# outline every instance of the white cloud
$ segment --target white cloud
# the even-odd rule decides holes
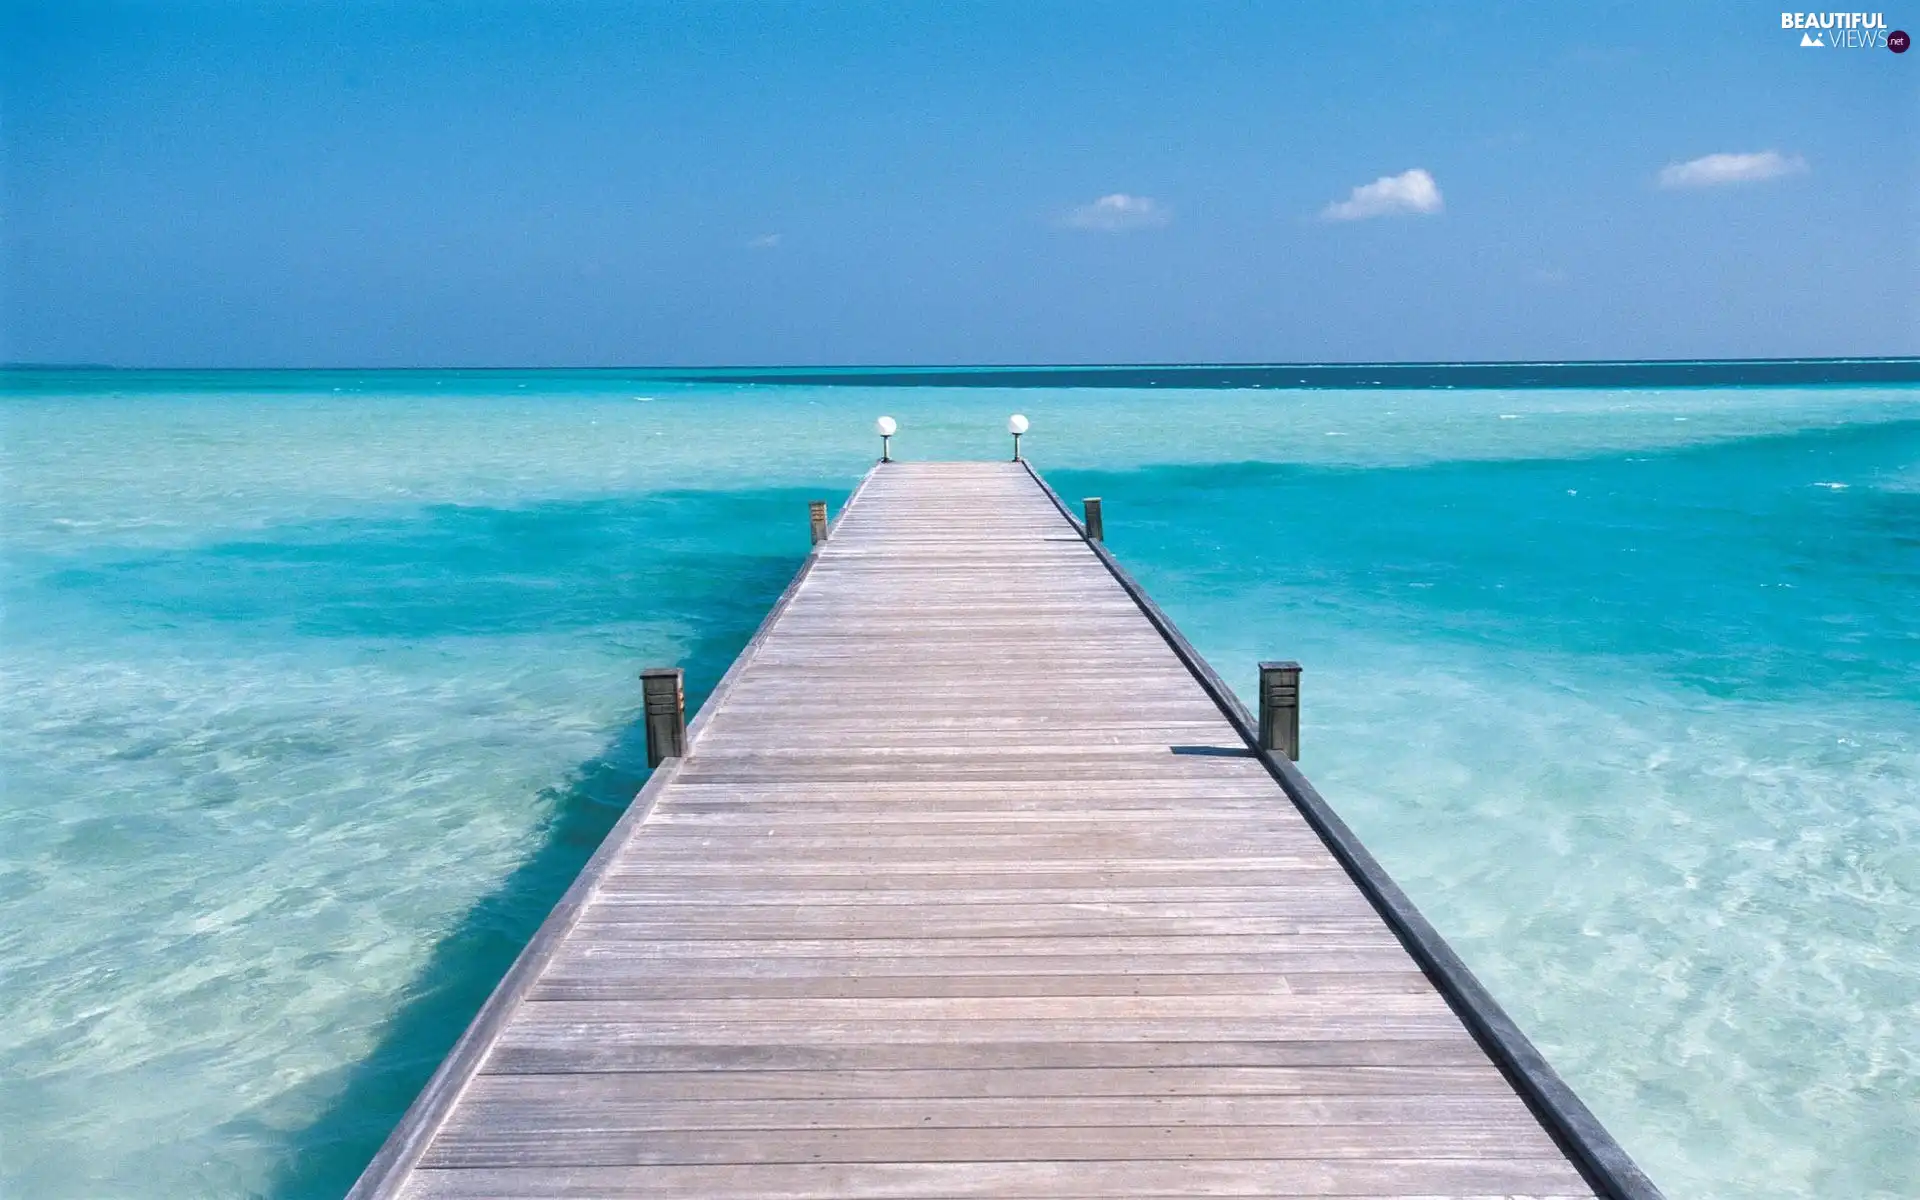
[[[1346,221],[1386,216],[1435,214],[1443,209],[1443,198],[1432,175],[1424,169],[1414,168],[1395,176],[1384,176],[1371,183],[1355,187],[1347,199],[1329,204],[1321,213],[1325,219]]]
[[[1087,231],[1110,233],[1165,226],[1172,221],[1172,212],[1169,207],[1151,198],[1115,192],[1068,212],[1063,222],[1067,227]]]
[[[748,249],[769,249],[776,248],[781,244],[782,234],[776,232],[763,234],[755,237],[744,243]]]
[[[1806,161],[1798,155],[1788,156],[1772,150],[1753,153],[1714,153],[1686,162],[1667,165],[1659,174],[1660,187],[1672,189],[1691,189],[1757,182],[1807,171]]]

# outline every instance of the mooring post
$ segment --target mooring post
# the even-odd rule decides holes
[[[1299,694],[1300,664],[1292,661],[1259,662],[1259,719],[1261,748],[1276,753],[1285,753],[1289,760],[1298,761],[1300,744],[1299,723]]]
[[[1099,497],[1083,498],[1084,526],[1088,540],[1104,541],[1101,501]]]
[[[648,767],[657,767],[665,758],[685,756],[686,728],[683,670],[679,668],[648,668],[641,672]]]
[[[818,546],[828,538],[828,506],[826,501],[811,501],[809,505],[812,541],[813,545]]]

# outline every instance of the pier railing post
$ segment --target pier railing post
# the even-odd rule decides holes
[[[1101,497],[1090,497],[1083,500],[1084,524],[1086,535],[1090,540],[1104,541]]]
[[[828,507],[826,501],[813,501],[809,503],[812,544],[817,546],[826,540],[828,533]]]
[[[1261,747],[1271,752],[1285,754],[1289,760],[1298,761],[1300,748],[1299,697],[1300,664],[1292,661],[1259,662],[1259,722]]]
[[[648,767],[656,767],[667,758],[684,757],[686,742],[686,727],[683,670],[679,668],[648,668],[641,672]]]

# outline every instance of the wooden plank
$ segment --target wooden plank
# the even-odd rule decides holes
[[[425,1139],[417,1166],[392,1172],[362,1194],[421,1196],[800,1196],[1591,1195],[1591,1190],[1292,802],[1150,616],[1018,464],[890,464],[869,474],[761,633],[690,727],[688,754],[647,815],[611,847],[566,928],[489,1035],[483,1062]]]
[[[524,1106],[525,1113],[474,1129],[471,1137],[458,1121],[445,1127],[420,1164],[428,1168],[637,1166],[751,1164],[1028,1161],[1241,1160],[1259,1157],[1373,1161],[1408,1158],[1481,1160],[1490,1156],[1550,1163],[1556,1151],[1536,1124],[1528,1131],[1482,1125],[1314,1125],[1034,1127],[1009,1130],[937,1127],[788,1130],[709,1128],[649,1136],[585,1125],[563,1131],[527,1126],[521,1121],[538,1106]]]
[[[738,881],[712,881],[704,886],[665,887],[647,877],[623,876],[604,885],[595,908],[672,909],[689,905],[732,907],[789,907],[803,904],[818,907],[990,906],[1024,905],[1140,907],[1147,911],[1170,904],[1184,906],[1181,911],[1265,913],[1290,902],[1317,904],[1342,894],[1336,885],[1345,881],[1329,872],[1309,875],[1307,879],[1268,886],[1215,887],[1199,886],[1038,886],[1028,889],[1005,886],[994,888],[936,887],[909,890],[902,888],[791,888],[773,880],[764,888],[735,886]]]
[[[741,941],[769,941],[850,939],[955,938],[969,939],[1016,938],[1047,943],[1031,952],[1056,952],[1065,941],[1087,938],[1116,938],[1136,935],[1144,923],[1136,917],[1094,915],[1038,919],[1014,913],[1005,916],[973,917],[964,913],[921,916],[885,925],[866,923],[831,912],[808,912],[757,920],[731,918],[721,912],[682,917],[668,930],[656,923],[594,920],[577,935],[596,939],[653,940],[669,934],[675,938]],[[1156,917],[1150,926],[1156,936],[1217,937],[1250,936],[1363,936],[1376,932],[1377,923],[1358,913],[1345,919],[1315,913],[1292,916],[1203,918]]]
[[[1208,868],[1158,867],[1130,872],[1119,868],[1073,870],[1004,863],[996,870],[981,869],[866,873],[809,870],[778,864],[759,864],[753,868],[724,873],[658,869],[609,873],[601,883],[604,898],[658,892],[673,895],[732,892],[748,895],[785,893],[804,898],[794,903],[812,903],[815,896],[832,897],[855,891],[869,896],[922,895],[938,898],[950,892],[981,893],[1017,893],[1042,898],[1089,890],[1115,896],[1175,897],[1177,893],[1195,891],[1200,899],[1263,894],[1269,889],[1343,876],[1335,869],[1301,855],[1280,868]]]
[[[1094,1039],[1006,1042],[978,1038],[978,1030],[954,1031],[955,1041],[906,1043],[828,1042],[798,1043],[793,1030],[783,1029],[776,1035],[721,1043],[673,1042],[648,1031],[645,1039],[622,1040],[562,1038],[496,1042],[486,1068],[490,1073],[573,1074],[636,1071],[827,1070],[889,1070],[1080,1068],[1167,1068],[1464,1066],[1491,1069],[1483,1052],[1463,1031],[1450,1029],[1435,1037],[1367,1040],[1266,1036],[1247,1040],[1158,1042]],[[974,1040],[958,1039],[961,1032],[974,1034]]]
[[[814,905],[801,912],[794,909],[801,901],[717,893],[703,893],[681,898],[652,899],[621,894],[603,895],[582,915],[585,924],[635,923],[695,930],[712,921],[746,931],[773,929],[784,935],[806,936],[809,929],[860,930],[862,934],[926,932],[930,933],[999,926],[1027,936],[1067,922],[1077,928],[1095,920],[1111,926],[1114,933],[1124,933],[1147,923],[1164,933],[1228,922],[1244,922],[1250,931],[1277,918],[1288,924],[1348,914],[1361,923],[1369,913],[1351,895],[1328,886],[1297,885],[1261,893],[1258,898],[1238,901],[1187,901],[1166,898],[1116,899],[1089,892],[1068,900],[1036,897],[1024,903],[999,897],[986,901],[961,897],[950,902],[937,895],[855,897],[847,902]]]
[[[1408,970],[1300,972],[1285,975],[1248,972],[1209,975],[1184,972],[1100,974],[1001,972],[976,975],[928,973],[923,963],[918,974],[857,975],[845,973],[846,960],[813,960],[815,971],[774,975],[705,974],[685,969],[689,964],[653,961],[623,970],[595,961],[573,976],[550,969],[529,998],[554,1000],[673,999],[964,997],[1241,996],[1268,994],[1326,994],[1411,993],[1432,991],[1432,986],[1420,973]],[[906,960],[888,960],[903,972],[916,964]]]
[[[1188,1096],[1492,1096],[1513,1100],[1512,1088],[1488,1064],[1464,1066],[1257,1066],[1053,1068],[860,1070],[721,1070],[639,1071],[593,1075],[486,1076],[477,1086],[491,1088],[524,1078],[567,1086],[570,1080],[586,1086],[620,1086],[631,1096],[662,1100],[782,1100],[888,1098],[1083,1098],[1113,1096],[1183,1097]]]
[[[817,880],[829,888],[845,887],[848,877],[872,881],[874,886],[912,886],[912,881],[1031,876],[1043,882],[1063,877],[1094,878],[1121,885],[1129,878],[1143,879],[1143,886],[1155,886],[1157,881],[1256,877],[1264,873],[1310,869],[1316,872],[1335,870],[1303,849],[1294,853],[1221,857],[1205,856],[1162,859],[1085,858],[1051,859],[1041,856],[1010,859],[974,859],[961,854],[922,861],[878,863],[821,862],[801,863],[780,859],[718,864],[696,858],[674,863],[650,863],[635,846],[608,875],[639,879],[682,877],[703,880],[744,880],[763,878],[783,886],[812,886],[798,881]]]
[[[1189,1161],[824,1164],[799,1163],[774,1166],[555,1168],[422,1171],[406,1194],[414,1200],[850,1200],[949,1200],[1047,1198],[1054,1200],[1155,1200],[1174,1197],[1337,1197],[1372,1200],[1394,1197],[1452,1197],[1458,1200],[1569,1200],[1592,1195],[1568,1167],[1554,1161],[1396,1159],[1365,1162],[1298,1160]]]
[[[941,1073],[913,1073],[933,1094],[897,1095],[890,1091],[852,1097],[820,1094],[817,1090],[785,1097],[661,1096],[656,1076],[628,1074],[580,1076],[485,1076],[471,1089],[459,1114],[447,1127],[476,1142],[488,1138],[491,1126],[512,1124],[524,1132],[545,1131],[558,1137],[577,1127],[607,1132],[827,1129],[971,1129],[1291,1126],[1356,1125],[1537,1127],[1525,1105],[1509,1091],[1485,1089],[1450,1092],[1408,1091],[1214,1095],[1140,1094],[1007,1096],[996,1092],[956,1098]]]
[[[1283,992],[1221,996],[943,997],[709,1000],[699,1005],[640,999],[584,1003],[529,1004],[526,1024],[535,1027],[551,1023],[612,1023],[664,1029],[694,1023],[763,1023],[802,1022],[827,1026],[870,1023],[876,1027],[946,1021],[1031,1022],[1039,1025],[1062,1020],[1091,1026],[1108,1021],[1184,1021],[1202,1029],[1211,1022],[1268,1022],[1269,1030],[1280,1030],[1294,1024],[1326,1021],[1354,1026],[1405,1019],[1445,1019],[1451,1013],[1435,992],[1373,996],[1360,1014],[1340,996],[1301,996]]]
[[[865,961],[909,958],[936,964],[950,956],[997,956],[1018,962],[1059,957],[1110,962],[1118,968],[1154,969],[1158,956],[1223,955],[1258,964],[1271,954],[1288,954],[1307,948],[1331,951],[1375,949],[1404,954],[1386,931],[1360,926],[1335,935],[1319,929],[1293,934],[1171,936],[1155,934],[1050,939],[1027,937],[963,937],[785,938],[748,940],[735,937],[689,938],[676,929],[670,937],[655,937],[646,932],[604,925],[595,929],[593,939],[573,938],[570,949],[580,953],[746,962],[817,958],[857,959]]]
[[[1374,1002],[1402,997],[1368,995],[1362,1005],[1346,999],[1338,1013],[1305,1011],[1283,1018],[1203,1018],[1175,1017],[1087,1020],[1034,1018],[879,1020],[858,1017],[836,1020],[775,1020],[623,1019],[612,1013],[553,1012],[584,1008],[588,1005],[548,1001],[523,1003],[517,1020],[498,1036],[494,1044],[572,1050],[592,1043],[654,1041],[680,1045],[793,1045],[882,1047],[976,1041],[1004,1044],[1096,1041],[1109,1038],[1128,1042],[1391,1041],[1424,1041],[1464,1034],[1450,1012],[1390,1014],[1375,1011]]]
[[[562,949],[539,979],[542,985],[564,982],[586,983],[602,979],[675,986],[686,979],[835,979],[852,983],[891,977],[927,977],[953,981],[1007,976],[1040,984],[1051,977],[1139,979],[1163,976],[1198,978],[1359,973],[1402,973],[1408,969],[1400,947],[1382,943],[1330,946],[1316,939],[1291,939],[1294,945],[1266,945],[1239,953],[1182,953],[1130,955],[1122,958],[1089,953],[1071,954],[1012,954],[905,955],[877,950],[862,954],[845,952],[872,946],[870,942],[817,942],[811,955],[792,948],[779,955],[734,951],[700,952],[711,943],[577,942]]]

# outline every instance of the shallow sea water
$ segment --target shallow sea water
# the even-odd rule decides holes
[[[640,782],[637,668],[685,663],[695,701],[716,681],[806,552],[805,499],[842,499],[872,458],[871,418],[896,415],[900,457],[999,457],[1010,410],[1033,418],[1027,452],[1066,496],[1103,495],[1110,543],[1226,677],[1249,693],[1256,659],[1294,656],[1306,664],[1303,766],[1561,1071],[1671,1196],[1910,1196],[1920,1172],[1920,484],[1920,388],[1346,391],[725,386],[606,373],[13,374],[0,399],[0,1012],[0,1195],[337,1197],[350,1182]]]

